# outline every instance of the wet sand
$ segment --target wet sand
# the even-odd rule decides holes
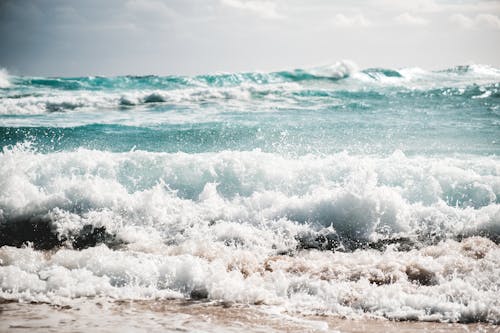
[[[368,332],[379,333],[456,332],[500,332],[500,326],[481,323],[467,324],[423,322],[400,322],[381,319],[348,319],[331,316],[307,316],[295,315],[263,306],[249,306],[224,303],[183,301],[177,300],[147,301],[119,301],[115,302],[90,300],[67,305],[61,305],[21,303],[4,301],[0,305],[0,332],[155,332],[315,332],[338,332],[353,333]]]

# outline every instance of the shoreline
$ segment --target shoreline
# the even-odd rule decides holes
[[[235,304],[179,300],[117,301],[113,302],[103,299],[88,299],[69,305],[56,305],[44,303],[22,303],[5,300],[0,301],[0,332],[114,332],[118,331],[129,332],[177,332],[181,331],[214,332],[239,332],[243,330],[247,332],[333,332],[351,333],[370,332],[376,333],[457,332],[500,332],[500,326],[486,323],[473,323],[469,324],[411,321],[392,321],[385,319],[362,318],[352,319],[323,315],[295,315],[273,308]]]

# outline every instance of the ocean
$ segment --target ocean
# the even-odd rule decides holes
[[[433,71],[416,68],[358,68],[353,62],[345,61],[321,67],[272,72],[226,73],[194,76],[22,77],[0,72],[0,297],[3,301],[61,306],[89,303],[171,300],[238,307],[284,316],[317,316],[435,322],[500,324],[500,69],[484,65],[468,65]]]

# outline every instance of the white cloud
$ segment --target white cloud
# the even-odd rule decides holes
[[[246,10],[255,14],[261,17],[271,19],[280,19],[284,17],[277,12],[277,5],[274,1],[258,0],[221,0],[221,3],[224,5],[242,10]]]
[[[478,14],[475,19],[478,24],[481,25],[492,28],[496,29],[500,29],[500,18],[497,16],[490,14]]]
[[[439,4],[434,0],[413,0],[409,1],[393,0],[371,0],[371,3],[375,6],[387,10],[401,11],[420,12],[438,12],[442,10],[447,5]]]
[[[498,0],[463,0],[461,1],[445,0],[367,0],[367,4],[374,9],[386,12],[398,12],[421,13],[437,14],[438,13],[454,13],[452,12],[469,14],[488,13],[498,13],[500,10],[500,4]]]
[[[176,17],[177,13],[169,7],[162,2],[157,0],[130,0],[124,5],[127,9],[136,14],[140,13],[145,15],[158,17],[169,18]]]
[[[425,19],[419,16],[412,15],[407,12],[404,13],[394,18],[395,22],[401,25],[416,26],[424,26],[428,24],[428,20]]]
[[[336,26],[343,27],[366,27],[371,25],[371,22],[367,19],[361,14],[357,14],[352,16],[347,16],[343,14],[337,14],[334,19],[334,23]]]
[[[500,19],[498,16],[490,14],[479,14],[473,17],[469,17],[462,14],[454,14],[450,16],[450,21],[464,29],[474,29],[485,28],[500,29]]]
[[[462,14],[454,14],[449,17],[451,22],[465,29],[469,29],[473,28],[474,24],[474,21],[470,18]]]

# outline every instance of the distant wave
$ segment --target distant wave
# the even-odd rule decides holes
[[[4,71],[0,83],[6,88],[0,94],[0,114],[35,114],[81,110],[95,110],[129,108],[139,108],[164,103],[174,103],[178,105],[194,106],[203,103],[261,102],[292,107],[299,106],[310,98],[322,99],[325,103],[355,96],[363,98],[373,96],[387,96],[395,93],[401,95],[441,96],[445,98],[455,96],[493,100],[498,98],[500,89],[500,70],[489,66],[481,65],[458,66],[450,69],[438,71],[428,71],[418,68],[389,69],[377,68],[358,70],[355,64],[346,61],[323,67],[266,73],[242,73],[203,75],[191,77],[173,76],[135,76],[62,78],[9,77],[9,82]]]
[[[372,68],[359,70],[357,65],[350,61],[342,61],[333,64],[318,67],[270,72],[250,72],[211,74],[194,76],[159,76],[153,75],[135,76],[99,77],[90,76],[86,77],[15,77],[15,85],[41,87],[65,90],[150,89],[175,89],[204,86],[213,87],[226,87],[244,84],[268,84],[288,82],[297,82],[314,80],[369,79],[376,81],[383,81],[388,78],[401,79],[399,83],[404,85],[405,80],[422,80],[426,79],[431,81],[436,79],[453,80],[464,80],[477,78],[500,79],[500,69],[485,65],[478,64],[459,66],[443,70],[429,71],[419,68],[404,68],[400,69]],[[2,70],[0,78],[1,87],[7,87],[9,83],[7,71]]]
[[[0,114],[38,114],[55,112],[104,110],[126,108],[135,108],[140,110],[147,106],[153,107],[158,104],[176,103],[176,105],[195,106],[201,103],[224,103],[256,102],[275,103],[282,102],[281,106],[300,107],[300,103],[313,98],[324,101],[357,97],[362,98],[371,98],[388,96],[396,93],[401,99],[405,96],[412,98],[423,96],[448,98],[452,96],[460,96],[465,98],[497,100],[500,96],[500,83],[496,83],[477,85],[472,83],[468,86],[444,87],[430,87],[426,89],[403,89],[388,91],[382,91],[369,85],[362,87],[359,83],[359,88],[351,86],[336,86],[331,89],[324,87],[312,87],[281,84],[270,86],[259,85],[240,87],[201,87],[181,89],[153,90],[97,91],[93,92],[86,90],[72,92],[46,93],[38,91],[32,93],[14,94],[0,96]],[[366,80],[375,80],[389,84],[394,80],[402,80],[397,76],[386,76],[379,78],[381,71],[374,71],[363,74]]]
[[[286,79],[290,79],[296,81],[308,80],[317,79],[326,79],[337,80],[349,77],[350,76],[358,71],[358,66],[351,61],[345,60],[332,64],[313,68],[305,69],[297,69],[293,71],[282,71],[270,74],[274,74],[282,77]]]

